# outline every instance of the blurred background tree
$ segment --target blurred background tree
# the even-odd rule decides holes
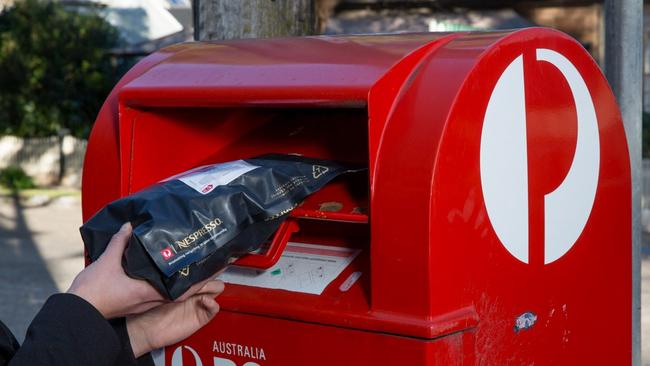
[[[102,103],[119,76],[107,51],[116,46],[118,39],[117,31],[107,22],[95,14],[69,11],[58,3],[41,0],[22,0],[0,13],[0,134],[9,134],[27,137],[55,135],[64,129],[78,137],[87,137],[93,122]]]

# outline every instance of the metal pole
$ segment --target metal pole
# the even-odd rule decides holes
[[[200,39],[200,1],[198,0],[192,0],[192,5],[193,33],[193,37],[194,41],[199,41]]]
[[[632,365],[641,365],[641,287],[640,263],[641,257],[641,212],[642,178],[641,140],[642,132],[642,89],[643,21],[643,0],[605,0],[604,6],[605,24],[605,73],[617,99],[620,107],[625,128],[630,154],[632,181],[632,337]]]
[[[280,1],[258,0],[193,0],[195,31],[195,40],[214,40],[252,38],[261,38],[295,36],[312,35],[316,33],[318,23],[315,0],[286,0]]]

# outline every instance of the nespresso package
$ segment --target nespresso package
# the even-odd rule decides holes
[[[146,280],[166,297],[176,299],[192,285],[209,277],[225,267],[232,260],[257,249],[272,235],[291,210],[307,197],[341,174],[363,170],[334,162],[291,155],[267,155],[259,157],[199,167],[167,179],[133,194],[110,203],[85,223],[80,230],[90,260],[94,261],[102,254],[114,233],[127,221],[131,222],[134,229],[122,263],[126,273],[131,277]]]

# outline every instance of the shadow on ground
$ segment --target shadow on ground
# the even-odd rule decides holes
[[[55,282],[49,272],[36,243],[34,237],[39,231],[38,227],[29,227],[25,215],[25,209],[18,195],[15,191],[9,198],[5,198],[0,211],[0,279],[0,300],[0,318],[15,334],[19,339],[23,339],[26,328],[25,319],[31,319],[41,307],[46,299],[52,294],[58,291]]]

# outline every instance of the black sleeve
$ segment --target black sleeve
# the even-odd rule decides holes
[[[0,321],[0,366],[7,365],[19,348],[19,344],[13,335],[7,327]]]
[[[154,363],[150,353],[148,353],[136,359],[134,357],[126,325],[126,321],[125,318],[118,318],[110,321],[110,323],[118,337],[121,343],[121,351],[116,361],[115,365],[124,365],[147,366],[154,366]]]
[[[128,365],[139,365],[134,360],[125,326],[124,327],[122,337],[118,335],[120,329],[115,329],[93,306],[81,298],[71,294],[58,294],[50,297],[32,322],[28,329],[24,343],[8,364],[12,366],[29,365],[95,365],[99,366]],[[125,341],[131,354],[125,354]],[[126,341],[121,339],[126,333]]]

